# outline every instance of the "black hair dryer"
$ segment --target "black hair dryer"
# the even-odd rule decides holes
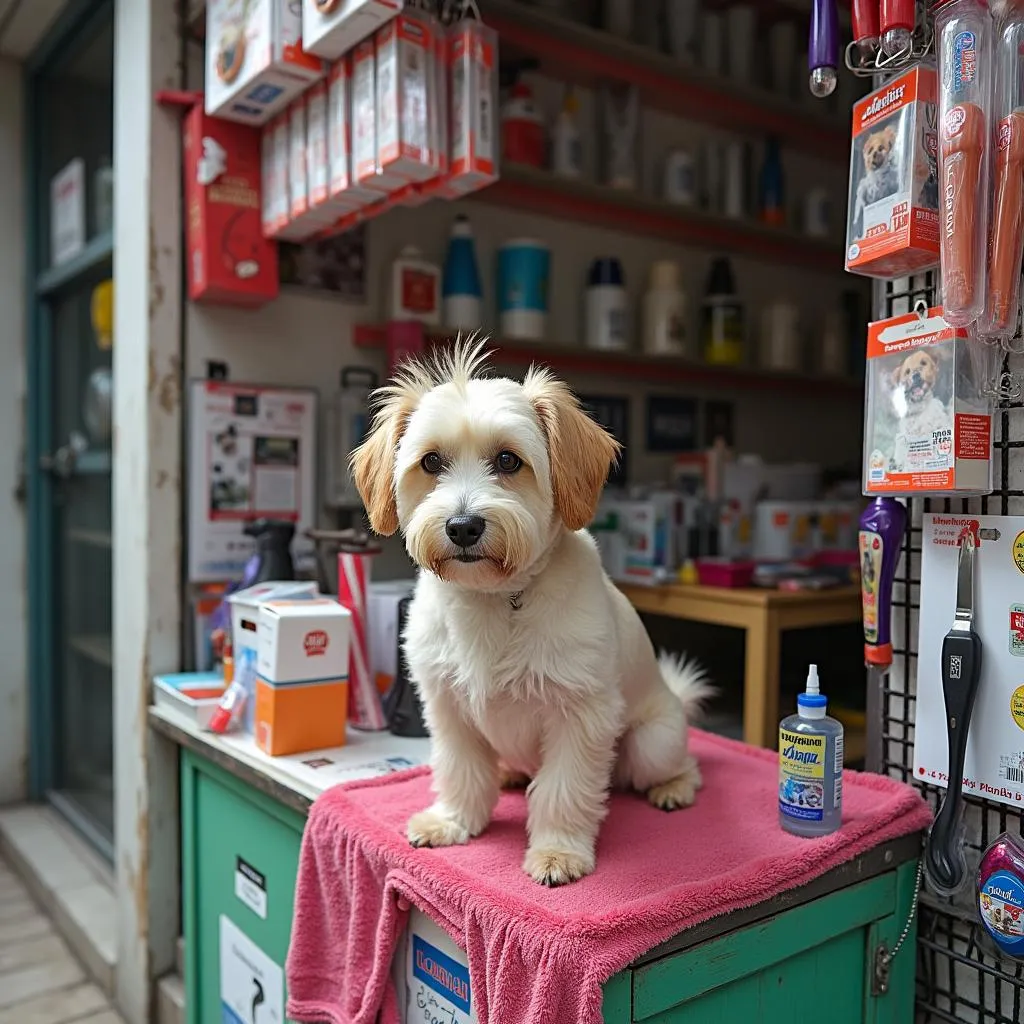
[[[398,640],[398,657],[396,677],[383,702],[385,715],[392,734],[405,737],[428,737],[429,732],[425,723],[419,695],[411,680],[402,648],[401,639]],[[403,635],[411,597],[406,597],[399,602],[398,611],[398,633],[399,639]]]
[[[244,528],[245,535],[254,538],[256,545],[255,555],[259,564],[251,585],[268,581],[289,581],[295,579],[295,571],[291,551],[291,545],[295,532],[295,524],[290,521],[262,518],[247,522]]]

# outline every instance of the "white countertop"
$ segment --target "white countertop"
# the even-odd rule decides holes
[[[348,728],[345,746],[276,757],[271,757],[258,749],[251,735],[235,733],[220,735],[199,729],[195,722],[169,708],[152,706],[149,714],[211,746],[224,756],[232,758],[251,770],[263,775],[300,796],[312,801],[328,788],[340,783],[379,776],[428,762],[430,747],[430,740],[398,737],[388,732],[364,732]]]

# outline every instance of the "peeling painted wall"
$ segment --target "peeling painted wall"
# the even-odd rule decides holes
[[[0,57],[0,189],[0,272],[0,484],[0,804],[25,799],[27,787],[27,691],[26,668],[27,622],[25,531],[24,511],[16,496],[24,442],[25,378],[25,251],[23,184],[22,105],[22,71],[19,63]]]

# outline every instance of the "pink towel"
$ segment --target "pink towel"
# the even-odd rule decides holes
[[[403,833],[408,816],[431,803],[429,770],[422,769],[334,788],[313,805],[302,845],[291,946],[287,960],[288,1016],[295,1020],[355,1024],[396,1023],[398,1005],[389,975],[393,951],[412,903],[430,916],[467,952],[473,1005],[482,1024],[601,1024],[602,984],[653,946],[708,918],[763,901],[784,890],[794,888],[881,843],[926,828],[932,815],[914,789],[881,776],[847,772],[844,779],[844,825],[838,833],[812,841],[782,833],[777,824],[777,754],[695,731],[691,747],[701,763],[704,785],[693,808],[667,813],[654,809],[640,795],[616,794],[600,835],[595,874],[558,890],[543,888],[523,873],[526,807],[523,793],[503,793],[488,830],[465,846],[435,850],[410,848]]]

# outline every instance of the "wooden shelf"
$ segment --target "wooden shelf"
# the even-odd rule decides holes
[[[864,384],[860,380],[775,372],[753,367],[713,366],[671,357],[653,356],[637,352],[603,352],[543,341],[534,343],[493,337],[491,343],[499,362],[515,365],[527,365],[534,362],[545,364],[559,372],[608,376],[656,385],[677,384],[703,385],[723,390],[737,389],[800,393],[822,397],[844,396],[860,403]],[[375,325],[357,325],[353,333],[354,345],[364,348],[382,348],[385,343],[385,328]],[[454,333],[441,330],[429,333],[430,344],[444,344],[452,340]]]
[[[741,86],[722,76],[713,75],[649,48],[514,0],[486,0],[481,6],[485,21],[499,31],[501,58],[536,60],[542,74],[585,87],[612,80],[637,86],[643,106],[720,128],[761,136],[774,134],[783,145],[844,166],[849,162],[849,130],[843,120],[809,112],[802,106],[761,89]]]
[[[703,212],[699,209],[668,204],[662,200],[590,182],[566,179],[547,171],[504,162],[500,180],[467,198],[474,201],[651,238],[714,252],[747,257],[764,262],[832,274],[845,274],[841,242],[809,238],[789,230]]]

